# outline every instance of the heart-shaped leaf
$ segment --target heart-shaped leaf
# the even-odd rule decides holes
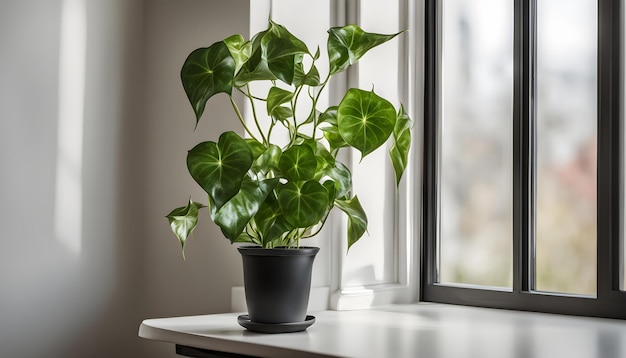
[[[190,199],[188,204],[184,207],[180,207],[173,210],[166,216],[170,224],[172,230],[180,242],[182,251],[184,258],[184,246],[187,239],[198,223],[198,213],[199,209],[205,207],[205,205],[195,202]]]
[[[403,106],[401,106],[397,116],[397,118],[393,133],[394,143],[389,152],[396,178],[396,183],[398,186],[407,165],[408,158],[411,142],[411,135],[412,121],[405,112]]]
[[[237,65],[225,43],[220,41],[207,48],[200,48],[192,52],[185,61],[181,70],[181,78],[184,89],[196,115],[196,123],[199,121],[205,107],[207,101],[214,95],[222,92],[231,95],[232,91],[233,79]]]
[[[279,165],[282,175],[290,181],[302,181],[310,179],[315,175],[317,165],[317,161],[313,151],[308,145],[296,145],[286,149],[280,158]]]
[[[363,234],[367,231],[367,216],[356,196],[348,200],[335,200],[335,205],[345,213],[348,217],[348,249],[361,238]]]
[[[338,129],[341,136],[349,145],[359,150],[364,157],[386,142],[394,128],[396,119],[396,113],[392,104],[385,99],[376,95],[373,91],[369,92],[353,88],[348,91],[342,100],[337,111],[337,119]]]
[[[238,193],[221,207],[216,213],[213,219],[216,224],[221,228],[225,237],[234,242],[241,234],[252,217],[256,215],[262,203],[274,188],[278,182],[279,178],[268,179],[260,182],[245,178]]]
[[[235,133],[230,131],[222,134],[219,139],[218,143],[212,142],[204,142],[197,145],[188,153],[187,160],[188,170],[195,181],[209,194],[211,204],[211,212],[212,216],[230,199],[238,192],[245,175],[252,165],[253,159],[252,151],[246,141]]]
[[[289,182],[281,186],[277,189],[278,193],[278,198],[281,211],[287,222],[297,228],[306,228],[316,224],[323,218],[329,205],[328,192],[320,183],[314,180],[310,180],[305,182]]]
[[[330,73],[333,74],[343,71],[356,62],[368,51],[373,48],[390,40],[400,33],[386,35],[366,32],[356,25],[348,25],[343,27],[334,27],[329,30],[328,45],[328,49],[330,64]]]

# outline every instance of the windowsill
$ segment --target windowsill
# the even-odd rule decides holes
[[[300,357],[426,357],[430,358],[489,357],[626,357],[626,321],[578,317],[426,303],[407,305],[393,305],[358,311],[320,311],[310,313],[316,317],[316,322],[304,332],[268,335],[249,332],[236,323],[237,313],[144,320],[139,331],[139,337],[203,349],[251,355],[279,357],[289,357],[295,354]]]

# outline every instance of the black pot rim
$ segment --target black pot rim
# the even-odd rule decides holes
[[[320,249],[319,247],[306,246],[294,247],[287,247],[265,248],[258,246],[242,246],[237,248],[240,253],[242,254],[254,256],[313,256],[317,254]]]

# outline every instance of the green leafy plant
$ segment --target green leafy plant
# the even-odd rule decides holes
[[[182,84],[195,113],[197,125],[203,115],[207,101],[216,94],[223,93],[229,96],[235,114],[247,134],[247,139],[231,131],[221,134],[217,142],[208,141],[200,143],[190,150],[187,157],[188,170],[193,178],[208,194],[208,206],[189,200],[187,206],[176,208],[166,216],[182,247],[197,224],[200,210],[207,206],[210,217],[221,229],[225,237],[232,242],[252,243],[267,248],[282,246],[297,247],[302,239],[316,235],[323,226],[333,208],[337,208],[348,216],[347,240],[350,248],[367,230],[367,217],[356,195],[352,193],[351,171],[337,157],[341,148],[352,147],[359,151],[364,158],[391,139],[393,143],[389,152],[398,184],[405,169],[410,146],[412,121],[401,106],[397,110],[391,103],[374,92],[354,88],[348,89],[339,104],[321,111],[317,108],[320,96],[332,77],[354,64],[371,49],[392,39],[400,33],[386,35],[365,32],[356,25],[329,28],[327,45],[329,70],[323,81],[316,65],[320,58],[320,49],[312,54],[306,45],[282,26],[270,20],[268,28],[247,41],[240,35],[233,35],[208,47],[195,50],[188,56],[181,70]],[[232,96],[234,92],[240,92],[251,102],[255,131],[248,126]],[[253,95],[250,85],[255,80],[271,84],[266,93]],[[287,133],[287,143],[279,146],[272,136],[278,128]],[[264,101],[267,123],[263,127],[259,112]],[[308,102],[307,115],[301,117],[296,109]]]

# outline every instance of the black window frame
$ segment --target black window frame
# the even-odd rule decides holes
[[[437,235],[439,215],[439,181],[440,111],[441,95],[439,79],[440,23],[439,7],[442,0],[425,0],[425,70],[424,121],[424,178],[423,183],[421,281],[420,300],[453,304],[585,316],[626,319],[626,292],[619,290],[623,262],[620,255],[623,231],[622,217],[623,179],[623,59],[623,0],[598,0],[597,89],[597,291],[596,297],[532,291],[534,285],[532,271],[534,264],[535,159],[536,117],[535,92],[536,84],[536,0],[514,0],[514,62],[513,139],[513,279],[512,290],[502,290],[486,287],[437,284]]]

